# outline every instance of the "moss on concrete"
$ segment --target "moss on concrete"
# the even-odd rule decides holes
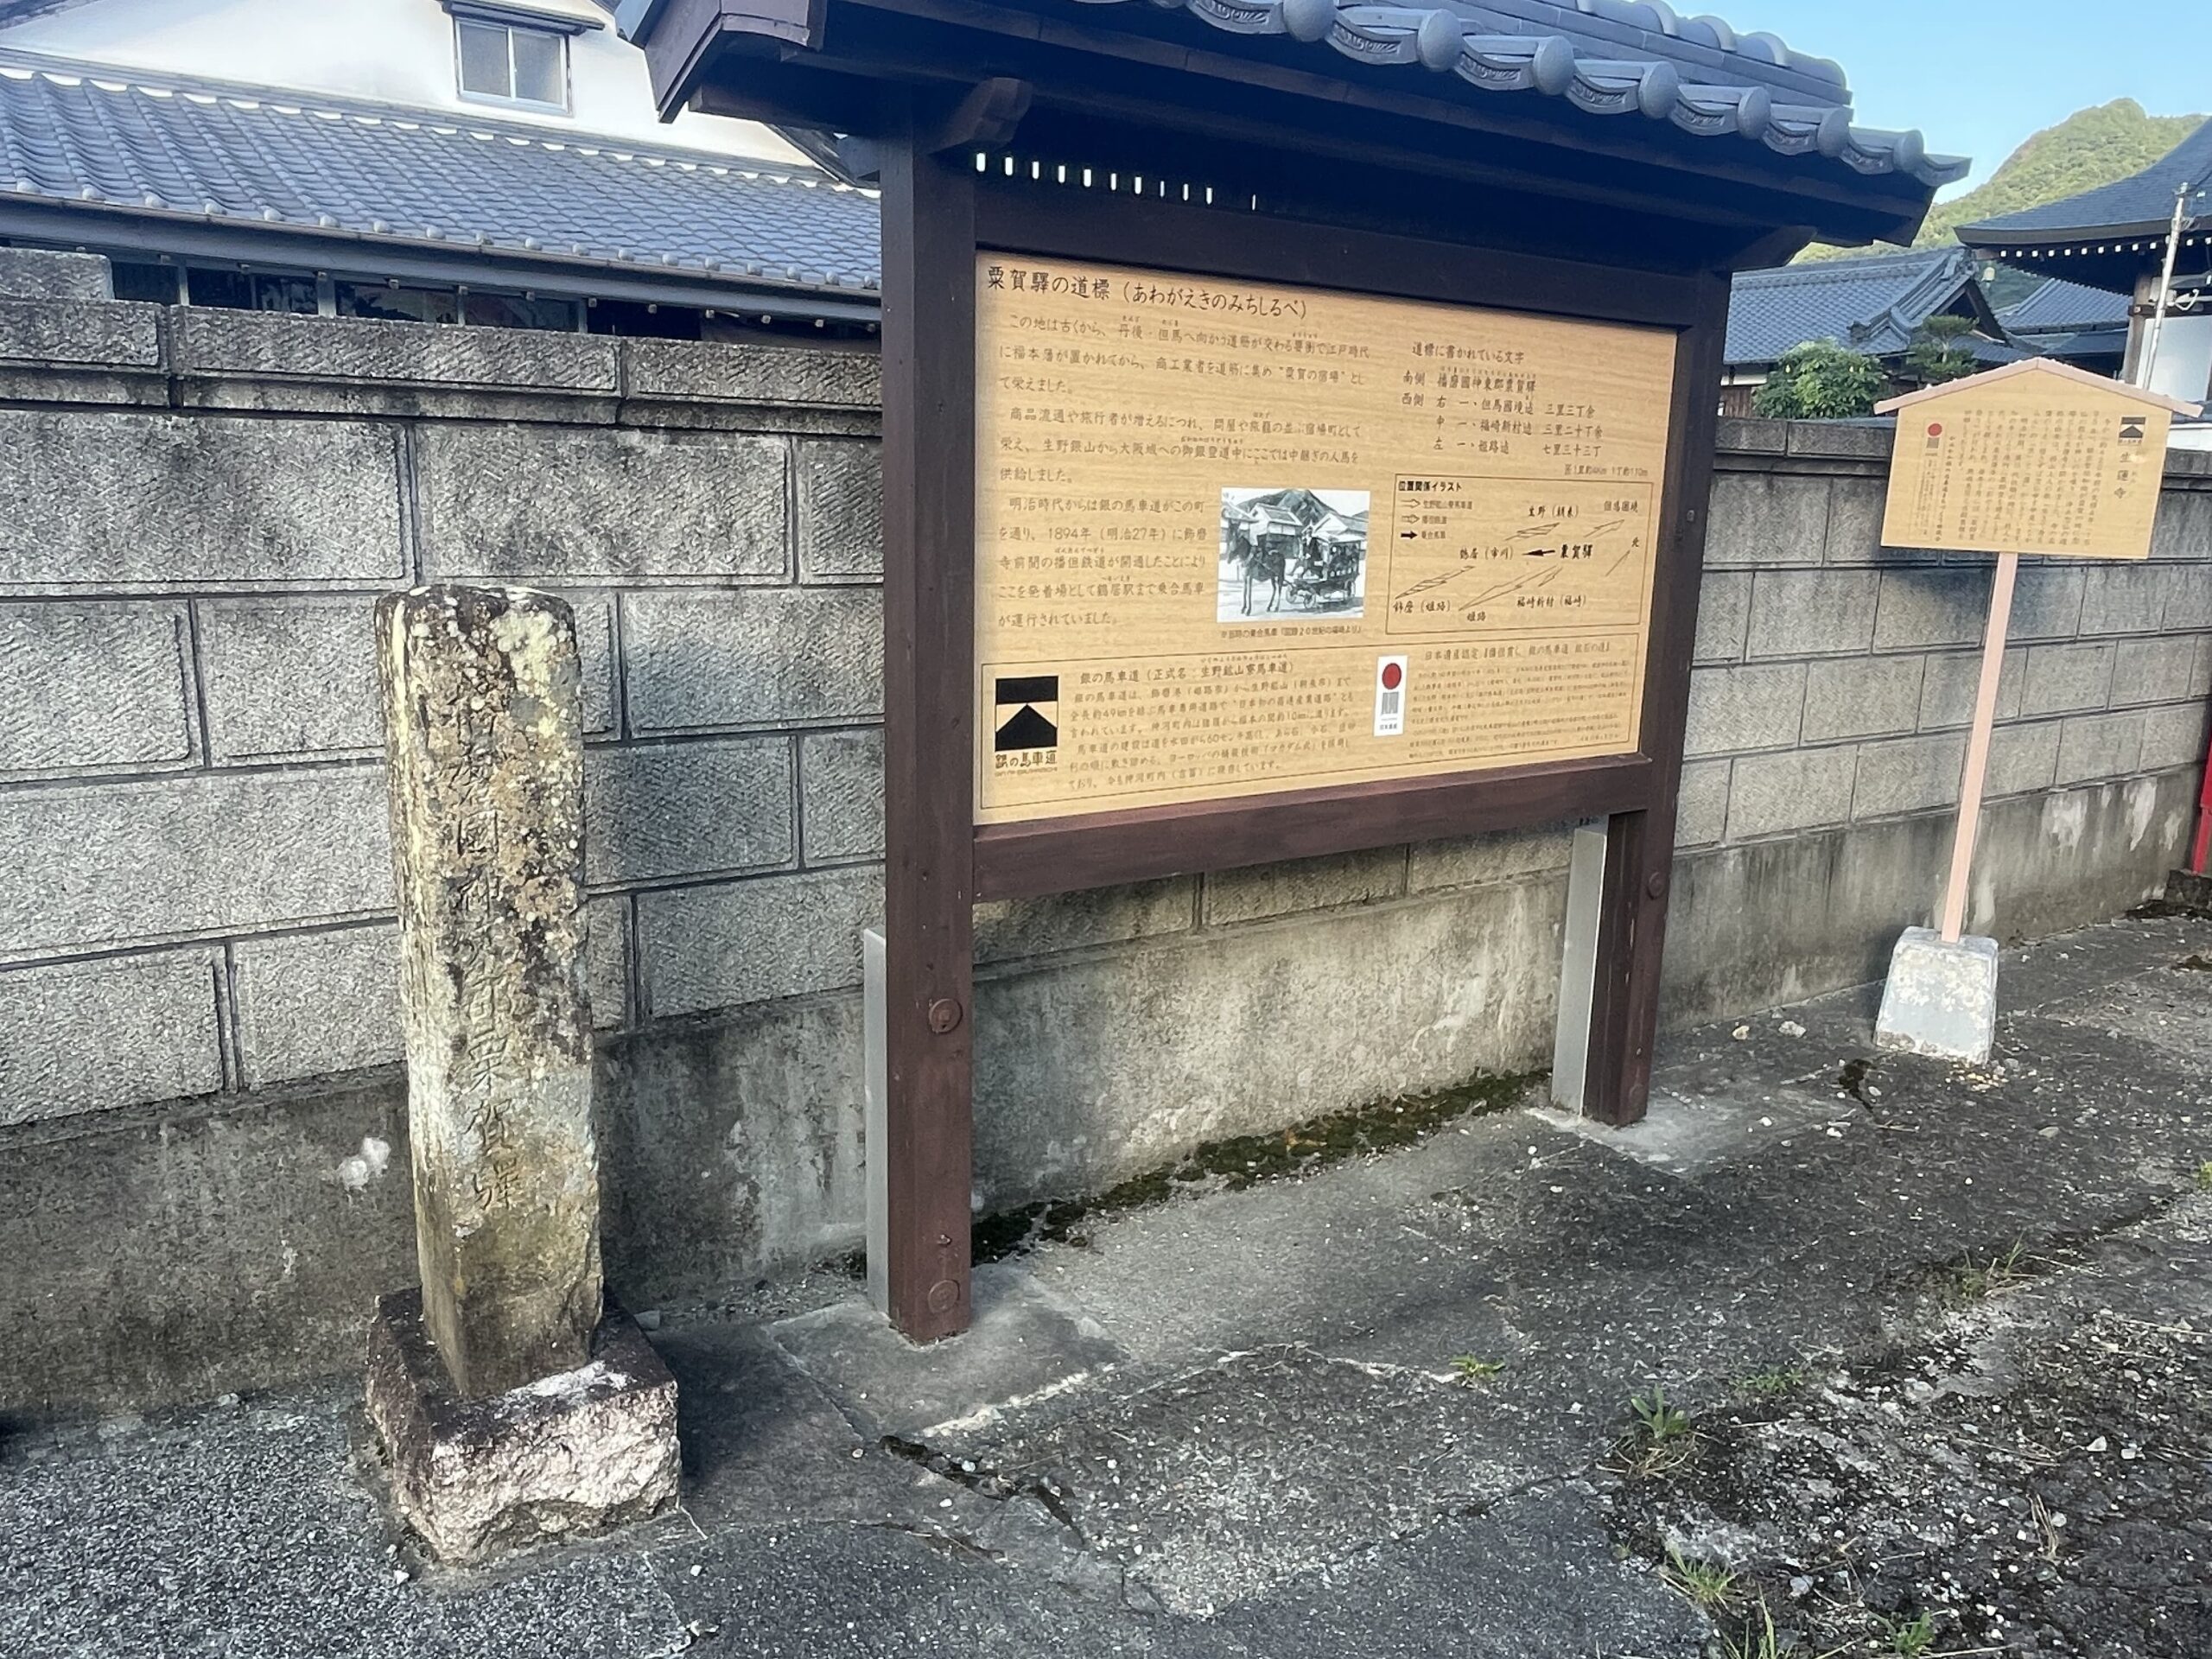
[[[981,1217],[973,1229],[973,1257],[978,1262],[999,1260],[1039,1243],[1088,1243],[1090,1224],[1191,1195],[1218,1191],[1241,1191],[1265,1179],[1301,1177],[1355,1156],[1391,1151],[1417,1143],[1461,1119],[1508,1110],[1518,1105],[1538,1073],[1501,1076],[1479,1075],[1454,1087],[1384,1100],[1303,1122],[1280,1132],[1230,1138],[1198,1147],[1176,1162],[1129,1179],[1094,1197],[1041,1201]]]

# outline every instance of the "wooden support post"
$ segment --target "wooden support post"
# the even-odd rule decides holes
[[[1965,760],[1949,874],[1941,922],[1941,938],[1945,944],[1956,944],[1962,937],[1999,683],[2017,580],[2018,556],[2005,553],[1997,560],[1974,715]]]
[[[974,704],[974,181],[962,155],[931,155],[910,112],[884,145],[881,193],[885,685],[886,912],[884,987],[885,1135],[867,1154],[883,1162],[888,1262],[870,1275],[884,1286],[886,1314],[907,1338],[928,1342],[964,1331],[970,1319]]]
[[[1713,467],[1729,285],[1725,276],[1702,279],[1694,322],[1679,336],[1642,719],[1641,752],[1655,760],[1649,802],[1642,810],[1615,813],[1608,819],[1582,1098],[1584,1116],[1618,1128],[1639,1122],[1646,1112],[1657,1024],[1661,971],[1671,881],[1678,793]]]

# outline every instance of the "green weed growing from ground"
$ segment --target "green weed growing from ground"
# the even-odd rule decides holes
[[[1662,1386],[1655,1384],[1649,1395],[1634,1396],[1630,1402],[1640,1433],[1650,1445],[1669,1444],[1688,1437],[1692,1433],[1688,1414],[1667,1401]]]
[[[1630,1402],[1633,1423],[1620,1449],[1626,1473],[1646,1478],[1675,1469],[1688,1460],[1695,1449],[1696,1437],[1688,1414],[1666,1399],[1662,1386],[1655,1384],[1648,1395],[1633,1395]]]
[[[1979,1301],[2021,1284],[2027,1277],[2024,1243],[2016,1241],[2007,1250],[1980,1259],[1970,1255],[1951,1272],[1951,1288],[1954,1299],[1962,1303]]]
[[[1776,1629],[1770,1612],[1763,1599],[1758,1605],[1756,1620],[1747,1624],[1741,1632],[1734,1636],[1722,1636],[1718,1647],[1722,1659],[1840,1659],[1850,1649],[1839,1647],[1816,1656],[1793,1641],[1785,1647]]]
[[[1757,1399],[1777,1400],[1785,1398],[1798,1392],[1807,1382],[1807,1373],[1802,1366],[1793,1364],[1776,1367],[1747,1374],[1738,1379],[1738,1388],[1745,1395]]]
[[[1740,1598],[1738,1573],[1732,1569],[1715,1563],[1688,1560],[1670,1548],[1667,1565],[1660,1571],[1662,1580],[1697,1607],[1709,1614],[1725,1611],[1733,1607]]]
[[[1462,1355],[1452,1357],[1450,1363],[1456,1378],[1464,1384],[1470,1386],[1498,1376],[1505,1368],[1502,1362],[1488,1360],[1476,1355]]]

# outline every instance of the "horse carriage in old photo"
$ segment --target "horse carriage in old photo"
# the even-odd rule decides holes
[[[1358,613],[1368,540],[1368,512],[1302,488],[1268,493],[1235,492],[1224,501],[1223,531],[1224,590],[1220,616],[1223,621],[1281,613],[1284,609],[1327,614]]]

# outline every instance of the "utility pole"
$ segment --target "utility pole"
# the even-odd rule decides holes
[[[2191,181],[2185,180],[2177,187],[2176,202],[2160,279],[2152,301],[2152,311],[2137,367],[2135,384],[2144,390],[2151,389],[2164,322],[2171,300],[2172,283],[2183,235],[2194,223],[2187,210],[2192,190]]]

